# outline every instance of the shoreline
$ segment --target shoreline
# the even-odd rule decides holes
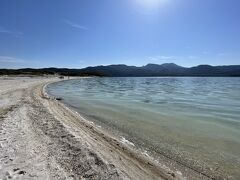
[[[93,127],[102,134],[106,135],[109,139],[111,139],[118,144],[122,144],[123,147],[124,145],[124,150],[129,152],[137,159],[144,159],[144,161],[149,161],[148,164],[150,164],[155,167],[160,168],[159,167],[166,171],[165,173],[170,174],[172,177],[176,177],[178,179],[186,179],[190,178],[201,179],[210,179],[214,178],[209,175],[202,173],[198,171],[193,168],[186,166],[182,163],[178,162],[171,158],[163,155],[162,154],[158,154],[158,156],[154,156],[152,153],[147,151],[142,147],[137,146],[134,142],[130,141],[123,136],[119,136],[119,134],[117,134],[111,131],[104,126],[103,127],[92,121],[86,117],[86,118],[82,116],[80,112],[77,111],[76,107],[72,106],[69,104],[61,100],[56,100],[57,102],[62,104],[66,108],[74,113],[78,114],[79,117],[85,121],[88,125]],[[49,97],[53,99],[57,98],[52,95],[48,94],[46,89],[44,89],[45,94]],[[52,83],[50,83],[44,87],[47,88],[47,86]],[[53,83],[57,83],[59,82],[55,82]]]
[[[46,93],[46,87],[50,84],[61,80],[54,78],[49,79],[45,78],[32,78],[31,81],[27,77],[21,78],[19,87],[15,85],[19,83],[19,77],[12,80],[1,80],[0,85],[1,101],[3,101],[0,108],[0,124],[2,128],[0,130],[0,161],[2,165],[0,167],[0,178],[13,178],[32,179],[32,177],[39,179],[141,179],[186,179],[179,173],[171,170],[163,165],[161,166],[153,160],[147,157],[131,148],[123,142],[84,118],[78,113],[68,107],[63,103],[52,98]],[[208,178],[190,170],[186,177],[190,179],[208,179]],[[4,85],[8,84],[9,88]]]
[[[152,179],[159,179],[157,178],[166,179],[183,179],[180,174],[176,174],[172,171],[159,167],[159,164],[156,163],[153,158],[144,156],[143,152],[140,153],[140,151],[138,152],[134,149],[130,148],[129,146],[132,142],[129,141],[129,145],[125,142],[129,140],[127,140],[123,137],[121,138],[125,139],[122,141],[117,137],[109,132],[106,131],[100,127],[97,126],[94,122],[90,121],[82,116],[79,112],[75,111],[74,110],[74,109],[70,107],[66,104],[55,99],[57,98],[48,94],[46,89],[48,85],[52,83],[51,82],[43,86],[43,93],[45,97],[50,99],[54,101],[65,110],[69,112],[79,120],[79,123],[83,123],[84,127],[90,130],[96,135],[105,140],[109,145],[113,146],[112,149],[123,151],[120,153],[126,153],[129,159],[131,159],[139,161],[138,163],[142,163],[143,166],[149,166],[150,170],[151,171],[158,171],[153,173],[158,175]],[[151,179],[150,176],[147,178]],[[58,82],[53,82],[53,83],[57,83]],[[141,154],[136,154],[139,153]]]

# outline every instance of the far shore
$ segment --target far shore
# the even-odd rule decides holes
[[[0,175],[0,179],[67,179],[167,179],[185,179],[184,175],[156,162],[152,159],[141,154],[122,142],[117,138],[83,118],[82,116],[64,105],[63,103],[48,95],[45,90],[47,84],[64,80],[57,77],[12,77],[0,77]],[[186,178],[205,179],[209,179],[190,170]]]

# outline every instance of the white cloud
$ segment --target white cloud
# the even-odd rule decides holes
[[[25,60],[12,57],[6,56],[0,56],[0,62],[3,63],[25,63],[26,61]]]
[[[207,51],[203,51],[202,54],[206,55],[211,54]]]
[[[228,54],[226,53],[219,53],[216,55],[220,56],[224,56]]]
[[[63,20],[63,21],[70,26],[74,28],[80,29],[83,30],[87,30],[89,29],[85,26],[79,24],[66,19]]]
[[[190,55],[189,54],[188,59],[198,59],[199,57],[198,56]]]
[[[20,37],[24,34],[22,32],[16,31],[8,30],[2,27],[0,27],[0,34],[6,34],[11,35],[16,37]]]
[[[86,62],[83,60],[79,60],[78,63],[83,64]]]
[[[174,56],[153,56],[146,58],[151,61],[159,61],[172,60],[173,60],[177,58]]]
[[[12,64],[10,63],[15,64],[21,64],[34,63],[38,63],[38,61],[27,60],[19,58],[12,57],[8,56],[0,56],[0,63],[5,63]]]

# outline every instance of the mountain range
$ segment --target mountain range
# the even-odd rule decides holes
[[[240,65],[229,65],[221,66],[201,65],[189,68],[180,66],[173,63],[166,63],[161,65],[155,64],[148,64],[144,66],[139,67],[135,66],[128,66],[123,64],[103,66],[98,66],[90,67],[79,69],[55,68],[51,68],[33,69],[29,68],[23,69],[0,69],[0,75],[7,75],[26,74],[35,75],[50,74],[54,74],[74,76],[95,76],[118,77],[137,77],[160,76],[215,76],[240,76]]]

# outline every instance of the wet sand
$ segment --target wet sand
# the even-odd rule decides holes
[[[48,96],[43,88],[49,83],[60,81],[56,78],[47,78],[11,77],[5,78],[1,77],[0,80],[0,173],[0,179],[145,179],[185,179],[180,172],[172,171],[167,167],[159,164],[152,159],[137,152],[129,146],[107,132],[81,117],[81,115],[68,108],[62,103],[54,98]],[[205,179],[207,178],[189,170],[188,179]]]

